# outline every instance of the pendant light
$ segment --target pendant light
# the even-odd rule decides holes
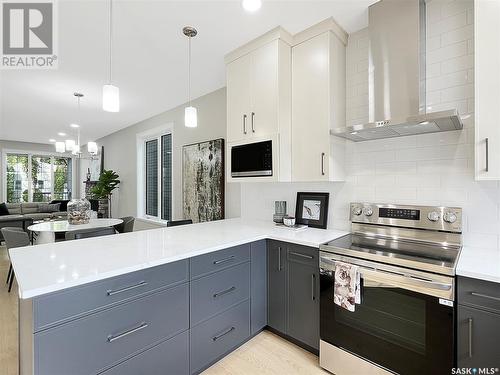
[[[71,149],[72,154],[76,156],[80,156],[81,152],[80,147],[80,127],[78,127],[77,130],[77,140],[75,145],[74,143],[72,150]],[[84,95],[81,93],[75,92],[74,95],[77,99],[78,105],[78,122],[81,123],[80,118],[80,112],[81,114],[80,105],[80,101],[81,99]]]
[[[191,44],[191,38],[197,36],[197,31],[194,27],[187,26],[183,28],[183,34],[188,37],[189,42],[188,47],[188,101],[189,105],[185,109],[185,126],[188,127],[193,127],[191,128],[197,127],[197,109],[191,105]]]
[[[109,75],[108,77],[109,79],[107,84],[103,85],[103,93],[102,91],[103,99],[103,110],[109,112],[119,112],[120,108],[119,88],[113,85],[112,84],[112,58],[113,52],[112,48],[113,46],[112,42],[113,18],[113,13],[112,0],[109,0]]]

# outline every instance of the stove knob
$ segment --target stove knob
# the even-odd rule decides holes
[[[443,218],[445,222],[450,223],[454,223],[457,219],[457,217],[455,213],[453,212],[447,211],[449,212],[444,213]]]
[[[430,221],[435,222],[439,220],[440,216],[438,212],[434,211],[428,213],[427,217]]]
[[[373,213],[373,211],[371,207],[365,207],[363,210],[364,215],[367,216],[371,216]]]
[[[352,211],[353,215],[357,216],[361,215],[362,211],[361,207],[357,206],[355,207],[354,207]]]

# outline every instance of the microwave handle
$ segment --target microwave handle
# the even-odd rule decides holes
[[[246,122],[247,116],[245,113],[243,116],[243,132],[246,136],[247,132],[246,127]]]

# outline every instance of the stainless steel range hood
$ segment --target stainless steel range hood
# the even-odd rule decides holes
[[[426,113],[431,108],[426,105],[426,70],[425,61],[426,39],[426,7],[425,0],[381,0],[369,7],[369,30],[370,38],[369,61],[369,123],[361,124],[332,130],[331,134],[355,141],[362,141],[462,129],[463,125],[456,109]]]

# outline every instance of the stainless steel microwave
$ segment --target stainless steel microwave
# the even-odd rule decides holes
[[[231,177],[235,178],[248,177],[267,177],[273,175],[273,163],[272,140],[233,146],[231,148]]]

